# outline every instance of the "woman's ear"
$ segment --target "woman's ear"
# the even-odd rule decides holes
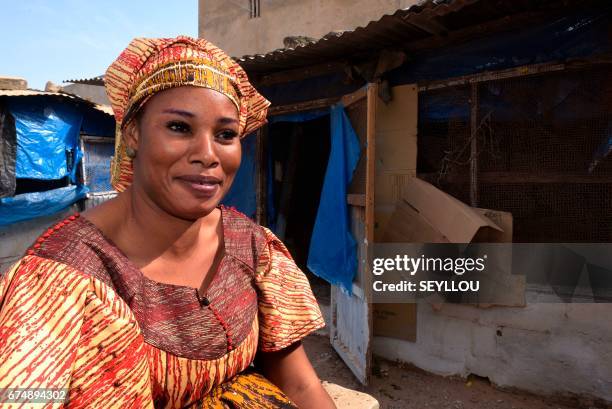
[[[136,152],[138,148],[139,136],[140,138],[139,132],[139,128],[136,120],[131,120],[125,127],[123,131],[123,136],[126,146],[127,147],[132,149],[132,151]]]

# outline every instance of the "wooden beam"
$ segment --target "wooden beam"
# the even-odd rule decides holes
[[[442,36],[448,34],[448,29],[442,24],[438,22],[433,18],[429,17],[425,18],[418,14],[414,15],[409,13],[408,17],[403,20],[418,29],[430,34],[437,36]]]
[[[456,77],[442,80],[419,84],[419,91],[421,92],[457,86],[473,84],[489,81],[513,78],[565,70],[567,65],[564,63],[543,63],[518,67],[509,69],[494,71],[490,71],[474,74]]]
[[[347,194],[347,203],[352,206],[361,207],[365,207],[366,203],[365,195],[363,194]]]
[[[473,74],[419,84],[419,92],[434,90],[443,88],[473,84],[490,81],[529,76],[538,75],[552,72],[568,70],[577,70],[596,65],[612,65],[612,56],[607,54],[603,54],[591,58],[583,59],[578,59],[567,62],[553,62],[521,66],[508,69],[494,71],[490,71]]]
[[[266,86],[300,80],[333,73],[344,72],[348,62],[341,60],[308,66],[290,70],[281,71],[261,76],[261,77],[255,81],[255,86]]]
[[[432,36],[425,39],[415,40],[403,45],[403,49],[407,51],[409,56],[417,52],[442,47],[450,46],[463,43],[472,39],[490,36],[497,32],[524,28],[543,20],[552,18],[563,15],[558,11],[545,10],[543,11],[530,11],[509,16],[505,16],[498,19],[482,23],[451,31],[445,36]],[[566,7],[561,13],[571,13]]]
[[[367,86],[365,86],[360,88],[356,91],[350,94],[344,95],[341,99],[342,104],[345,108],[356,102],[357,102],[361,100],[367,96]]]
[[[478,89],[478,84],[471,84],[470,111],[470,157],[470,204],[473,208],[478,206],[478,124],[479,126],[478,117],[479,100]]]
[[[332,98],[326,98],[285,105],[273,106],[268,110],[268,116],[271,116],[298,112],[311,110],[325,108],[329,107],[339,101],[339,97],[334,97]]]
[[[375,166],[376,159],[375,152],[376,140],[375,136],[376,126],[376,107],[378,88],[378,83],[370,83],[367,87],[367,117],[366,140],[366,189],[365,198],[366,212],[365,217],[366,239],[371,245],[374,241],[375,205],[375,179],[376,175]],[[368,288],[366,291],[372,290]]]

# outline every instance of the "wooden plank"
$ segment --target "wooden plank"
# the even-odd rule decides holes
[[[326,98],[314,100],[291,104],[275,106],[270,107],[268,114],[270,116],[292,113],[311,110],[323,108],[326,108],[338,102],[340,98],[336,97],[331,98]]]
[[[478,84],[474,83],[471,86],[470,111],[470,159],[470,203],[472,207],[478,207],[478,109],[479,105]]]
[[[366,174],[365,183],[366,193],[361,195],[363,200],[356,198],[359,196],[347,196],[347,200],[363,201],[364,206],[350,206],[351,224],[351,231],[357,242],[358,271],[353,283],[353,294],[349,295],[339,290],[337,286],[332,286],[331,309],[332,314],[330,334],[330,342],[339,355],[361,383],[365,385],[369,383],[371,374],[372,346],[371,274],[370,269],[372,255],[371,250],[374,230],[374,203],[375,153],[374,149],[375,137],[375,123],[377,91],[377,84],[369,84],[366,93],[367,98],[364,102],[365,115],[350,116],[353,127],[357,129],[365,128],[365,140],[367,144],[365,155],[365,162]],[[360,108],[359,103],[355,107]]]
[[[367,119],[366,142],[366,156],[367,160],[366,167],[366,213],[365,217],[366,231],[366,239],[369,243],[373,243],[374,237],[374,227],[375,221],[374,217],[375,179],[375,151],[376,113],[376,107],[378,84],[372,83],[367,86]]]
[[[354,206],[365,207],[365,203],[366,203],[364,194],[347,194],[347,203],[350,205]]]
[[[568,70],[578,70],[597,65],[608,65],[612,64],[612,56],[606,54],[602,54],[590,58],[577,60],[566,62],[551,62],[521,66],[503,70],[490,71],[473,74],[418,84],[420,92],[457,86],[473,84],[490,81],[537,75],[553,72]]]
[[[566,63],[544,63],[540,64],[536,64],[495,71],[490,71],[451,78],[442,80],[419,84],[419,92],[427,91],[463,85],[467,85],[482,82],[505,79],[548,73],[558,71],[562,71],[566,69]]]
[[[303,67],[295,69],[277,72],[261,76],[256,82],[256,86],[266,86],[294,81],[301,80],[318,76],[340,72],[344,71],[347,65],[347,61],[333,61],[335,62],[330,62]]]
[[[350,94],[348,94],[342,97],[341,100],[342,103],[345,108],[356,102],[360,101],[361,100],[367,96],[366,92],[366,87],[363,87]]]

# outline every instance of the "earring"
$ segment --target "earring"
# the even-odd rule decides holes
[[[137,153],[136,150],[131,147],[127,146],[125,149],[126,156],[131,159],[133,159],[135,158]]]

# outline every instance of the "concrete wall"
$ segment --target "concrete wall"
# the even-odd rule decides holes
[[[92,102],[105,105],[111,105],[106,94],[104,86],[91,85],[83,84],[70,84],[60,88],[65,91],[79,96]]]
[[[419,304],[417,319],[417,339],[415,343],[387,338],[374,338],[373,352],[388,359],[411,363],[422,369],[438,374],[466,376],[472,374],[489,378],[492,383],[502,387],[514,387],[545,395],[564,395],[573,394],[598,398],[612,402],[612,326],[609,321],[612,314],[612,304],[528,304],[526,308],[502,308],[480,309],[470,306],[445,304],[439,312],[427,304]]]
[[[20,222],[0,227],[0,276],[15,262],[22,257],[29,246],[33,244],[37,237],[45,231],[49,227],[73,213],[78,211],[78,206],[74,205],[69,208],[53,215]]]
[[[304,36],[319,38],[332,31],[349,30],[362,26],[373,20],[378,20],[382,15],[392,13],[401,8],[405,8],[417,3],[417,0],[260,0],[260,17],[249,18],[249,0],[199,0],[199,36],[207,39],[223,49],[232,56],[240,56],[248,54],[264,53],[283,47],[283,38],[289,36]]]

